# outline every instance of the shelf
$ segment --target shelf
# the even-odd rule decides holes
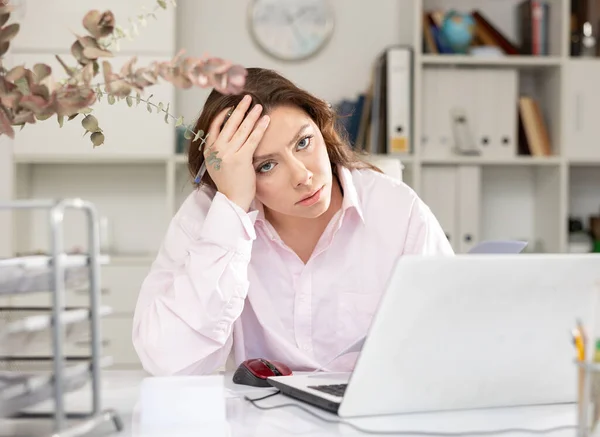
[[[420,56],[422,65],[446,65],[451,66],[455,65],[491,67],[531,68],[560,66],[564,62],[562,58],[555,56],[506,56],[502,57],[482,56],[458,55],[435,55],[425,54]]]
[[[491,166],[495,165],[502,166],[548,166],[559,165],[563,160],[559,157],[554,157],[556,156],[541,158],[542,157],[519,156],[508,158],[495,158],[476,156],[452,156],[454,157],[434,158],[422,158],[421,161],[423,165],[432,164],[452,164],[459,165],[463,164],[486,165]]]
[[[567,163],[572,166],[582,167],[589,166],[591,167],[600,166],[600,158],[595,158],[589,159],[583,158],[568,158]]]
[[[53,270],[51,265],[52,259],[50,256],[40,255],[26,256],[4,259],[0,259],[0,295],[8,295],[41,291],[52,289]],[[89,258],[85,255],[66,255],[64,259],[65,275],[65,284],[68,288],[80,286],[85,283],[85,279],[89,270],[87,266]],[[106,264],[108,261],[108,257],[100,257],[100,264]]]
[[[148,164],[166,163],[170,158],[169,156],[133,155],[111,155],[99,154],[95,156],[91,153],[87,154],[42,154],[14,155],[14,162],[18,164],[141,164],[139,165]]]
[[[56,388],[51,370],[52,363],[50,360],[46,366],[48,370],[33,370],[28,372],[5,370],[0,370],[0,417],[8,418],[30,407],[51,399]],[[63,385],[60,389],[65,393],[69,393],[83,387],[89,380],[91,372],[90,367],[91,363],[86,361],[65,366],[63,374]],[[100,359],[100,368],[109,367],[113,361],[111,357],[104,357]]]
[[[26,355],[40,349],[42,345],[51,344],[52,327],[53,321],[52,308],[42,307],[34,309],[30,308],[9,307],[0,309],[0,356],[10,356],[18,352],[21,355]],[[62,311],[60,316],[61,324],[65,326],[65,341],[80,339],[86,332],[86,325],[90,316],[90,310],[86,308],[76,308]],[[113,313],[112,307],[107,306],[101,306],[98,312],[99,317],[105,317]]]

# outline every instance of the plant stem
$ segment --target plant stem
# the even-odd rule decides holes
[[[163,112],[175,122],[179,119],[173,115],[164,108],[160,108],[159,106],[152,102],[139,96],[139,101],[156,108],[158,113]],[[129,97],[137,101],[138,97],[130,94],[129,96],[116,98],[116,99],[121,100],[125,100]],[[196,132],[190,129],[188,125],[183,124],[186,130],[194,137],[196,136]],[[207,134],[199,139],[201,139],[201,143],[200,147],[204,145],[209,134],[210,133],[205,133]],[[98,89],[96,92],[104,96],[110,96],[110,94]]]

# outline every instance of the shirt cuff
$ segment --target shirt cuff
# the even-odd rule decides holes
[[[240,253],[250,255],[253,241],[257,238],[254,225],[258,212],[254,211],[247,213],[241,208],[218,191],[213,199],[200,234],[203,239]]]

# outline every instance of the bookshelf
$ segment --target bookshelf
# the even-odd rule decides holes
[[[439,219],[457,253],[467,251],[475,241],[500,238],[523,238],[530,242],[528,251],[569,253],[569,217],[579,217],[587,228],[590,216],[600,216],[600,124],[595,118],[595,106],[600,96],[600,58],[584,58],[571,56],[570,39],[571,0],[548,0],[548,54],[532,55],[478,56],[470,54],[442,54],[429,52],[423,36],[423,14],[435,10],[448,11],[453,9],[467,13],[477,9],[511,42],[519,44],[518,0],[412,0],[411,5],[412,15],[406,17],[404,25],[411,25],[413,30],[412,41],[398,41],[412,47],[414,52],[413,72],[414,82],[413,140],[411,153],[394,155],[405,164],[405,179],[430,206]],[[460,95],[475,95],[488,92],[489,106],[482,99],[467,110],[476,143],[487,127],[491,131],[500,124],[515,140],[506,154],[498,148],[494,153],[478,142],[481,153],[478,157],[458,155],[451,150],[453,139],[450,131],[436,134],[449,136],[448,141],[438,148],[432,146],[431,114],[445,104],[460,101]],[[550,152],[548,156],[519,155],[518,100],[520,96],[531,96],[539,105],[549,136]],[[494,106],[508,108],[489,119],[484,119]],[[511,120],[501,118],[507,111]],[[481,80],[491,81],[481,87]]]

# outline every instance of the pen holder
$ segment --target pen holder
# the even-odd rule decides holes
[[[577,370],[577,426],[578,430],[577,437],[588,437],[600,431],[600,428],[596,429],[600,421],[600,363],[576,360],[575,362]]]

